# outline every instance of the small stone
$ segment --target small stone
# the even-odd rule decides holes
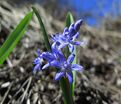
[[[27,104],[30,104],[30,99],[27,99]]]
[[[121,85],[121,79],[117,79],[117,86],[120,87]]]
[[[88,101],[92,99],[90,98],[92,97],[88,96],[86,98]]]
[[[3,84],[2,83],[1,88],[5,88],[9,86],[10,84],[10,82],[7,82]]]

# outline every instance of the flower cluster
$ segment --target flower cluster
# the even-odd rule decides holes
[[[79,31],[78,33],[80,27],[82,23],[82,20],[79,20],[75,23],[71,24],[69,28],[65,28],[62,34],[54,35],[52,38],[52,39],[55,45],[56,44],[57,45],[59,50],[65,47],[65,46],[69,46],[68,47],[71,53],[74,51],[74,45],[78,45],[76,46],[81,45],[85,42],[81,41],[81,42],[76,41],[79,35]]]
[[[79,32],[78,32],[82,23],[82,20],[78,20],[78,21],[70,25],[69,28],[65,28],[62,34],[53,35],[51,39],[52,39],[53,42],[51,46],[51,52],[46,52],[40,53],[40,51],[36,52],[38,53],[38,57],[36,59],[35,57],[34,64],[35,64],[34,71],[40,70],[47,69],[49,66],[54,67],[59,69],[55,76],[55,80],[59,80],[63,77],[67,77],[70,83],[74,82],[73,81],[73,76],[72,71],[74,71],[81,72],[83,69],[84,68],[80,65],[76,64],[72,64],[73,61],[75,57],[74,52],[74,46],[81,46],[83,43],[83,41],[77,41],[79,34]],[[69,48],[70,54],[68,57],[67,59],[62,51],[63,48],[67,46]],[[47,62],[48,63],[44,65],[43,67],[42,64],[44,61],[45,59]]]

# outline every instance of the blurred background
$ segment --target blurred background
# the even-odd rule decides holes
[[[23,5],[25,2],[25,4],[29,3],[33,3],[37,4],[36,3],[44,7],[46,7],[44,8],[48,10],[47,11],[51,12],[52,15],[58,19],[63,20],[64,17],[65,19],[65,13],[66,15],[67,11],[71,11],[76,18],[76,19],[83,18],[86,23],[87,24],[91,26],[93,26],[100,27],[103,21],[107,19],[109,19],[116,20],[119,16],[120,18],[121,12],[121,0],[100,0],[102,1],[94,0],[48,0],[50,1],[46,0],[12,0],[8,2],[10,2],[17,3],[19,5]]]
[[[77,18],[83,18],[86,23],[91,26],[101,26],[99,25],[103,22],[101,21],[108,18],[115,19],[121,15],[121,0],[100,0],[102,1],[94,0],[59,0],[57,1],[55,0],[56,3],[54,4],[58,7],[59,11],[60,12],[71,11],[76,17]],[[38,0],[36,1],[42,3]],[[56,13],[56,10],[55,11]]]
[[[102,1],[94,0],[59,0],[58,3],[59,3],[59,7],[63,7],[61,9],[65,8],[75,13],[76,17],[78,18],[82,17],[80,18],[83,18],[86,23],[91,26],[100,26],[100,25],[102,21],[103,20],[107,18],[110,18],[115,19],[119,16],[121,15],[121,0],[100,0]]]
[[[1,47],[7,37],[10,33],[27,13],[32,10],[31,7],[34,6],[37,8],[40,14],[47,31],[48,35],[58,33],[62,33],[65,26],[65,20],[68,10],[73,14],[75,21],[82,18],[84,22],[80,29],[80,35],[79,40],[84,40],[87,44],[83,47],[79,47],[77,51],[78,57],[78,63],[84,66],[84,70],[83,74],[77,74],[77,77],[75,91],[75,104],[80,104],[80,102],[83,104],[121,104],[121,0],[0,0],[0,45]],[[54,82],[53,79],[55,72],[47,71],[40,71],[34,76],[32,70],[34,66],[33,61],[36,56],[36,50],[39,49],[42,51],[46,51],[45,45],[43,40],[38,21],[35,14],[25,34],[21,40],[13,51],[9,56],[5,62],[3,66],[0,66],[0,104],[30,104],[30,102],[33,104],[63,104],[63,99],[61,93],[59,89],[58,82]],[[26,93],[26,89],[29,82],[29,87]],[[27,96],[23,96],[25,91]],[[32,80],[28,82],[31,76]]]

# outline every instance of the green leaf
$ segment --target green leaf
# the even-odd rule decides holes
[[[2,65],[5,60],[13,49],[14,49],[18,42],[24,34],[26,29],[27,29],[27,28],[29,24],[31,19],[32,19],[33,13],[34,12],[29,12],[21,21],[13,31],[8,37],[1,47],[0,48],[0,65]]]
[[[73,23],[74,23],[74,19],[71,13],[69,11],[67,14],[65,23],[67,24],[65,24],[67,28],[68,27]]]
[[[65,26],[68,27],[74,22],[74,20],[72,14],[69,12],[68,12],[66,17]],[[67,46],[66,49],[64,51],[66,57],[68,57],[70,55],[69,48]]]
[[[39,13],[35,7],[32,7],[33,10],[38,19],[41,29],[42,33],[43,31],[43,36],[45,43],[45,45],[48,51],[51,51],[51,46],[49,42],[48,36],[44,25],[40,16]]]
[[[71,13],[69,11],[66,18],[66,25],[65,23],[66,27],[69,27],[73,22],[74,24],[74,19]],[[73,71],[73,83],[71,85],[71,92],[72,96],[74,96],[74,92],[75,84],[76,73],[77,72]],[[77,60],[76,56],[77,58],[76,51],[76,46],[74,49],[75,57],[75,58],[73,62],[74,63],[76,63],[76,58]],[[66,56],[69,56],[70,52],[69,54],[69,49],[67,47],[66,52]]]
[[[71,85],[72,96],[74,96],[75,83],[76,77],[76,73],[77,72],[73,71],[73,83]],[[75,49],[74,48],[75,57],[73,63],[74,64],[78,63],[77,62],[77,58],[76,47],[74,47]]]

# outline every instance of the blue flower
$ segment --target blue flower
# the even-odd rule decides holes
[[[78,21],[70,25],[69,28],[65,28],[62,34],[58,34],[53,36],[52,38],[53,42],[51,46],[51,52],[44,52],[41,54],[39,50],[37,51],[38,55],[38,56],[39,57],[35,58],[34,63],[35,64],[34,71],[40,70],[43,69],[47,69],[49,66],[54,67],[58,69],[58,71],[55,76],[55,80],[57,81],[61,79],[63,77],[69,78],[68,79],[71,84],[73,81],[73,76],[72,72],[74,71],[81,72],[83,69],[84,68],[80,65],[76,64],[72,64],[72,63],[74,59],[75,55],[73,53],[75,44],[77,46],[84,44],[82,43],[85,43],[81,41],[77,41],[79,35],[79,31],[78,33],[80,27],[82,23],[82,20],[78,20]],[[69,46],[68,47],[71,53],[70,54],[68,58],[65,57],[61,50],[61,49],[65,47],[65,46]],[[42,67],[42,63],[44,62],[45,59],[47,63]]]
[[[77,45],[78,46],[83,44],[85,42],[81,41],[81,42],[75,40],[78,38],[79,34],[79,32],[78,32],[80,27],[82,23],[82,20],[79,20],[75,23],[71,24],[69,28],[65,28],[63,34],[59,34],[52,36],[52,40],[55,42],[53,43],[57,45],[59,50],[65,47],[66,46],[68,46],[71,53],[72,52],[74,51],[74,45]]]
[[[57,48],[53,46],[52,49],[52,53],[48,52],[45,52],[42,54],[43,58],[44,58],[49,62],[45,65],[44,65],[42,69],[44,69],[50,66],[53,67],[57,68],[60,70],[56,73],[55,78],[55,80],[59,80],[63,77],[67,77],[68,78],[70,83],[74,82],[73,81],[73,76],[72,71],[74,71],[81,72],[83,69],[83,67],[77,64],[72,64],[72,63],[74,59],[75,55],[73,54],[70,55],[66,61],[66,59],[62,52],[61,51],[56,49]]]
[[[52,52],[43,52],[42,55],[43,58],[48,61],[48,63],[44,65],[42,69],[45,69],[49,67],[50,65],[51,67],[51,63],[56,60],[57,60],[62,61],[66,59],[64,58],[63,57],[63,53],[59,50],[57,49],[56,45],[53,44],[51,47],[52,48]],[[61,56],[61,60],[60,59]]]
[[[43,58],[40,52],[40,50],[37,50],[38,57],[34,59],[34,63],[35,65],[33,70],[34,72],[38,70],[41,70],[42,62],[43,62]]]
[[[74,71],[81,72],[83,69],[83,67],[77,64],[72,64],[73,61],[75,56],[76,55],[72,54],[68,57],[67,61],[66,59],[63,61],[62,61],[55,60],[51,62],[51,66],[54,66],[60,69],[56,74],[55,76],[55,80],[59,80],[63,77],[67,77],[70,83],[74,82],[73,81],[73,76],[72,71]],[[60,59],[61,60],[62,57],[61,56]],[[64,55],[63,57],[64,58]]]

